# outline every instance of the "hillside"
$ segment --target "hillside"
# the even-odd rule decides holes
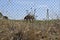
[[[0,20],[0,40],[22,40],[20,39],[25,40],[60,40],[60,20],[56,20],[44,21],[36,21],[32,22],[32,23],[20,20]]]

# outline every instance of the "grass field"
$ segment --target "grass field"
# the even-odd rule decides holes
[[[25,40],[60,40],[60,20],[51,20],[47,21],[37,20],[33,22],[32,23],[20,20],[0,20],[0,40],[22,40],[20,39]]]

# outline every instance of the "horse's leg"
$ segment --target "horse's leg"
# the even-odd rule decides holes
[[[25,20],[28,22],[28,19]]]
[[[31,19],[29,19],[29,22],[31,22]]]
[[[29,22],[31,22],[31,19],[29,19]]]

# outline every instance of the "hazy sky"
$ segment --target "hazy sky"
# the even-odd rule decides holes
[[[50,18],[54,18],[55,20],[56,16],[56,13],[60,18],[60,0],[0,0],[0,10],[4,16],[7,16],[11,19],[23,19],[25,15],[26,16],[27,15],[26,10],[27,10],[31,11],[31,7],[34,9],[36,9],[36,14],[34,15],[39,16],[35,18],[39,19],[46,19],[46,11],[48,7],[49,11]]]

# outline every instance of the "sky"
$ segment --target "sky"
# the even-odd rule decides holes
[[[47,13],[46,10],[49,9],[49,17],[51,19],[53,18],[53,19],[56,19],[57,15],[60,17],[60,0],[0,0],[0,11],[4,16],[8,16],[9,19],[14,19],[14,20],[21,20],[21,19],[24,19],[25,16],[27,15],[26,10],[29,10],[30,13],[32,7],[33,10],[36,9],[36,12],[35,15],[37,20],[43,20],[43,19],[46,19],[46,13]],[[56,14],[58,14],[56,15]]]

